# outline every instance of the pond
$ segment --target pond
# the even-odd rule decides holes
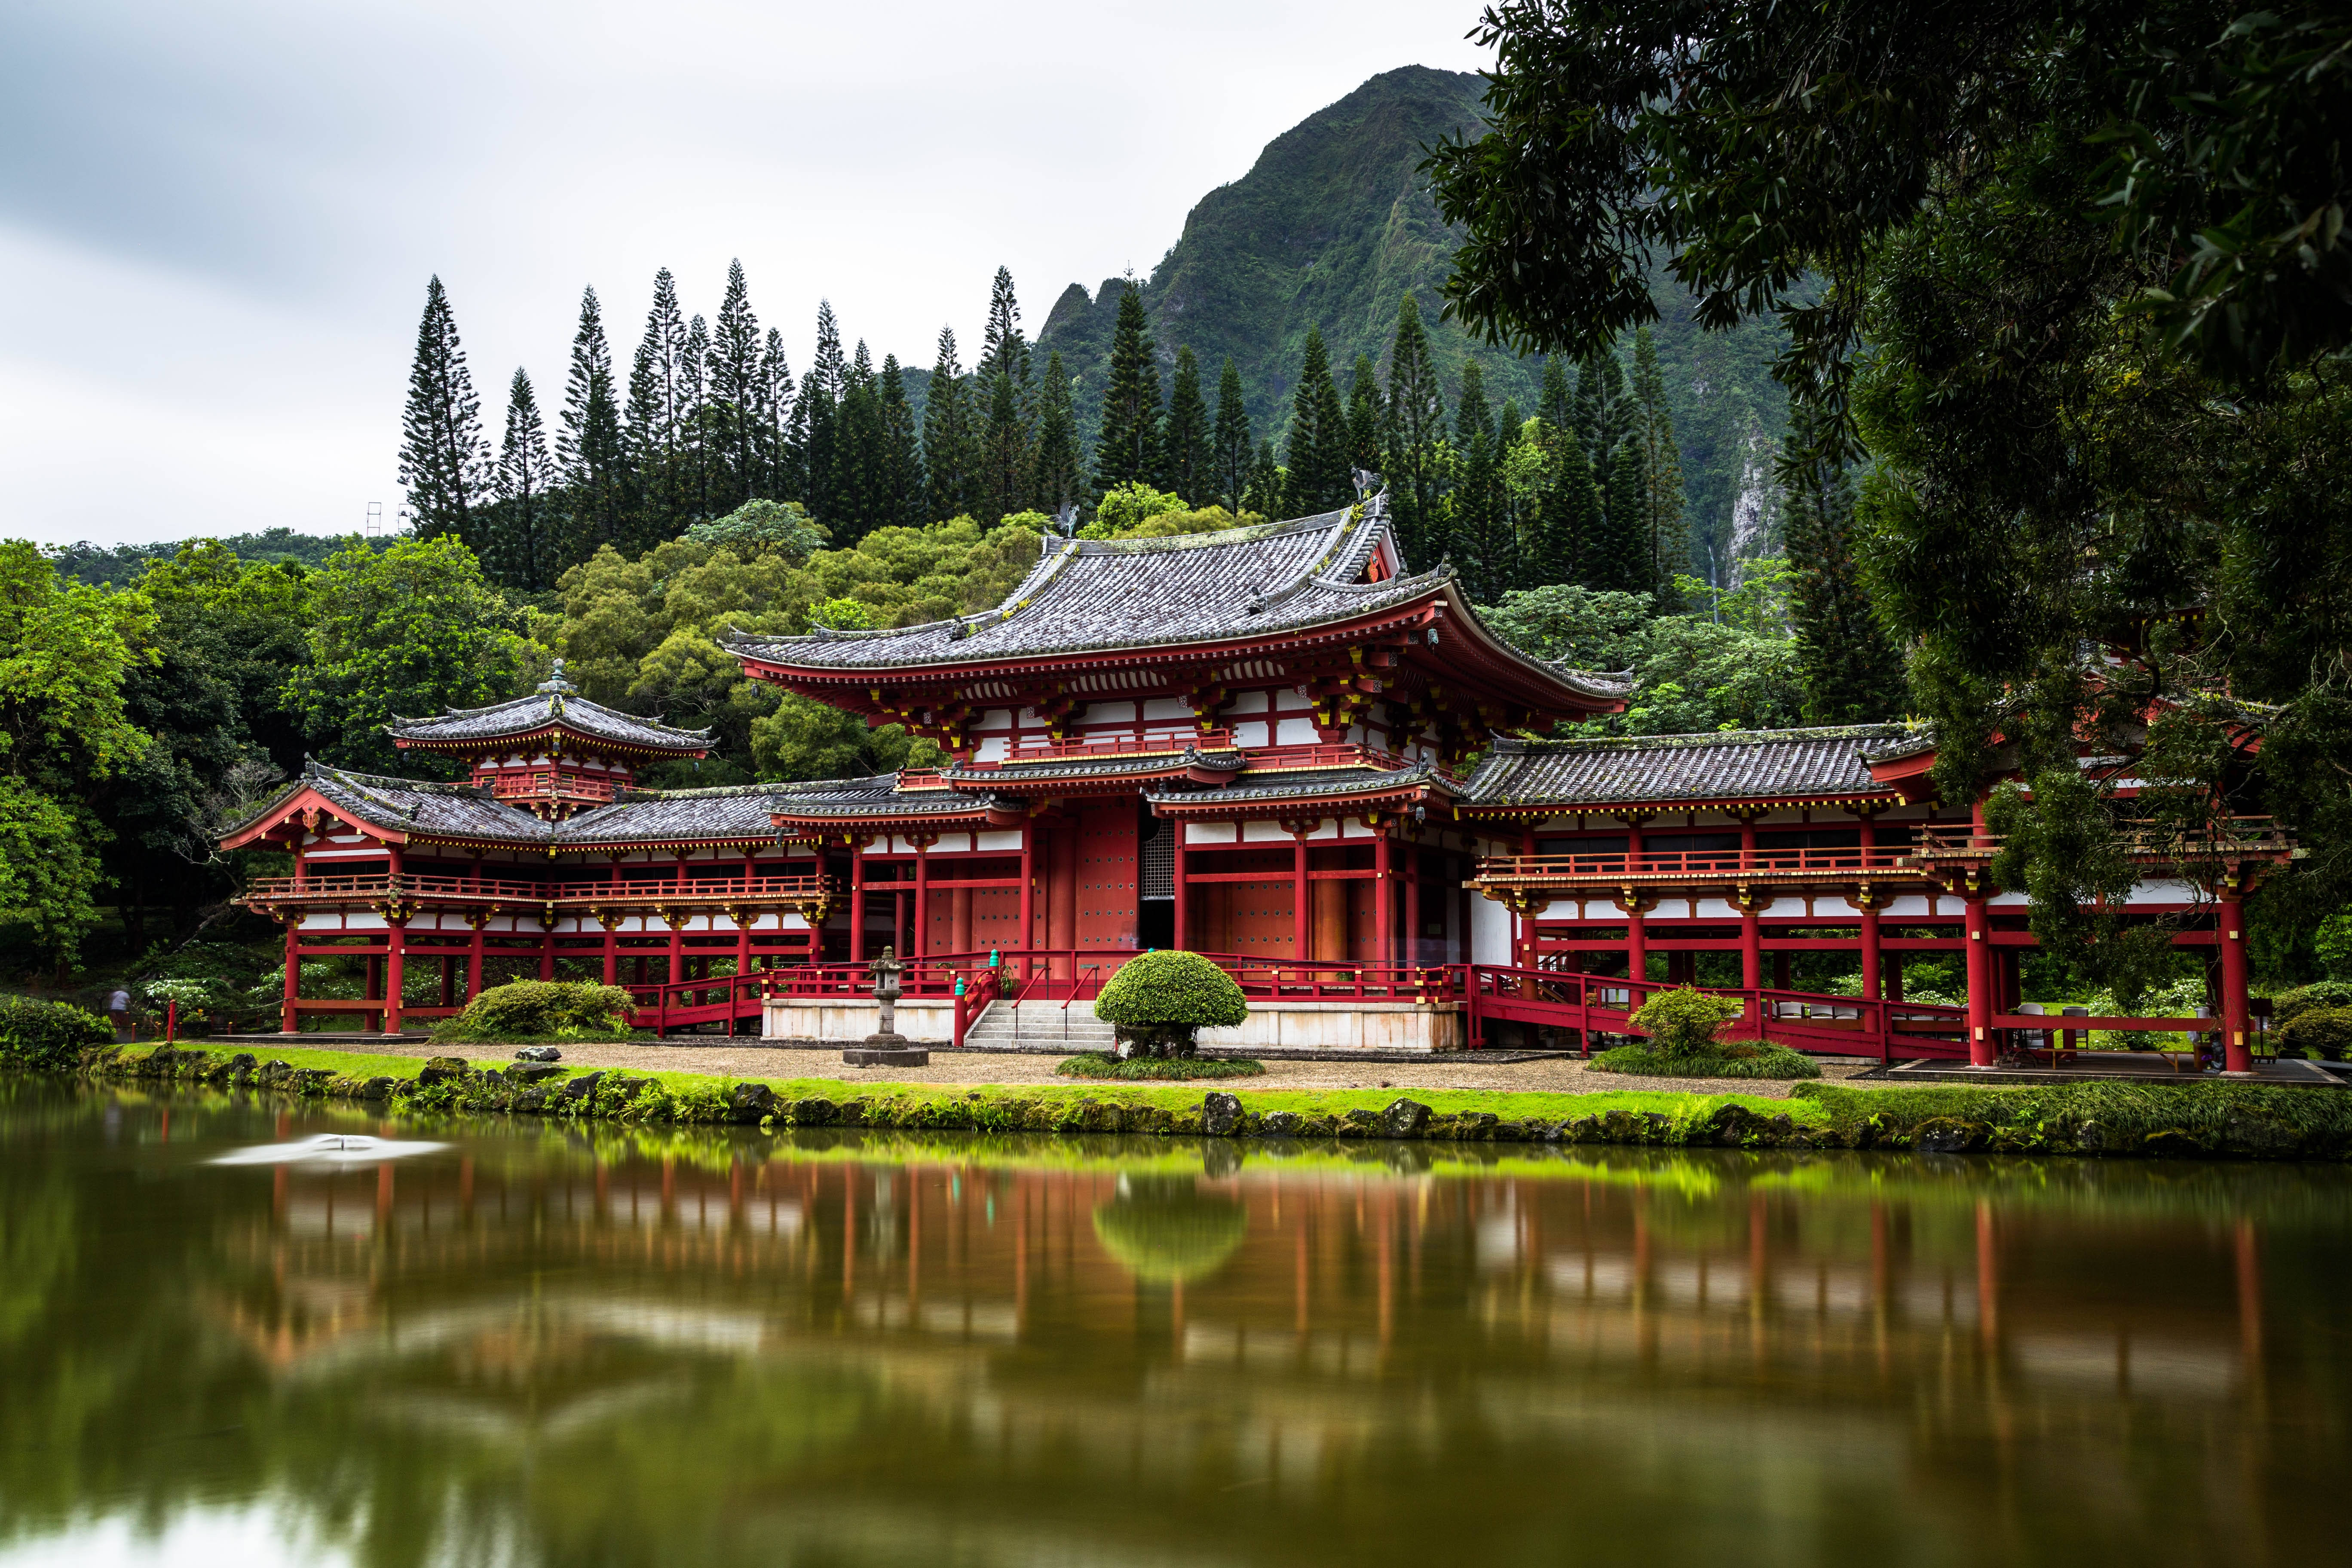
[[[0,1564],[233,1561],[238,1563],[1288,1564],[2312,1563],[2345,1550],[2336,1488],[2352,1422],[2352,1173],[2339,1167],[1370,1144],[1275,1147],[1181,1141],[649,1131],[496,1121],[384,1123],[218,1093],[158,1097],[18,1079],[0,1098]]]

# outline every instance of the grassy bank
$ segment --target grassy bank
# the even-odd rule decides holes
[[[291,1049],[260,1061],[247,1052],[106,1047],[83,1052],[79,1069],[95,1079],[241,1087],[379,1107],[392,1113],[509,1113],[653,1125],[735,1124],[994,1132],[1132,1133],[1299,1140],[1365,1138],[1804,1148],[1864,1148],[2123,1156],[2344,1159],[2352,1155],[2352,1093],[2210,1083],[2175,1088],[2091,1084],[2038,1088],[1799,1086],[1794,1099],[1637,1090],[1581,1094],[1474,1090],[1208,1089],[1197,1084],[1102,1083],[970,1087],[799,1078],[731,1079],[695,1073],[530,1069],[520,1064]]]

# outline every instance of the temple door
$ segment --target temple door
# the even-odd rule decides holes
[[[1076,868],[1076,944],[1080,949],[1132,948],[1138,946],[1139,843],[1137,805],[1132,796],[1081,803],[1076,810],[1078,863]]]

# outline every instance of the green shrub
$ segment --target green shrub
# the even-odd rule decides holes
[[[2352,981],[2321,980],[2284,993],[2273,999],[2272,1017],[2274,1027],[2283,1027],[2305,1012],[2321,1009],[2334,1010],[2352,1007]]]
[[[1243,993],[1230,976],[1205,957],[1181,951],[1159,951],[1141,954],[1123,965],[1104,986],[1093,1005],[1097,1017],[1117,1026],[1141,1027],[1204,1027],[1238,1026],[1246,1020],[1249,1012]]]
[[[1124,1059],[1108,1053],[1091,1052],[1072,1057],[1056,1065],[1056,1074],[1084,1079],[1139,1080],[1159,1079],[1180,1080],[1261,1076],[1265,1070],[1262,1062],[1242,1058],[1139,1058]]]
[[[1674,1054],[1640,1044],[1620,1047],[1594,1057],[1587,1066],[1592,1071],[1663,1078],[1723,1078],[1787,1079],[1818,1079],[1821,1068],[1806,1055],[1773,1042],[1742,1042],[1727,1043],[1702,1053]]]
[[[1742,1005],[1736,999],[1700,992],[1688,985],[1654,994],[1644,1005],[1631,1016],[1630,1022],[1649,1035],[1653,1051],[1666,1057],[1692,1057],[1716,1054],[1722,1049],[1719,1037],[1723,1026],[1739,1016]]]
[[[2341,1060],[2352,1047],[2352,1005],[2305,1006],[2293,1013],[2274,1035],[2281,1053],[2295,1052],[2317,1056],[2327,1060]]]
[[[57,1069],[75,1066],[81,1049],[113,1042],[113,1029],[107,1020],[78,1006],[19,997],[0,997],[0,1060],[17,1068]]]
[[[520,981],[482,990],[458,1016],[446,1021],[433,1032],[435,1040],[463,1043],[521,1043],[536,1041],[626,1041],[631,1037],[626,1016],[630,994],[621,988],[583,982]]]

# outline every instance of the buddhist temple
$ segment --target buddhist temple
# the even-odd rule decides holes
[[[292,874],[254,881],[246,901],[288,925],[284,1027],[339,1012],[387,1030],[457,1010],[485,984],[522,974],[601,979],[640,994],[649,1026],[755,1029],[778,990],[889,948],[949,977],[980,970],[1072,987],[1139,948],[1184,946],[1257,978],[1253,1011],[1398,1012],[1387,1032],[1309,1033],[1307,1040],[1435,1049],[1619,1022],[1643,984],[1699,981],[1746,994],[1759,1027],[1811,1047],[1845,1037],[1992,1060],[2021,1016],[2017,959],[2032,942],[2023,897],[1993,889],[1980,804],[1934,798],[1934,735],[1905,725],[1674,736],[1544,740],[1557,723],[1622,712],[1633,679],[1532,659],[1485,627],[1450,568],[1412,572],[1377,493],[1346,510],[1263,526],[1156,540],[1042,537],[1037,564],[1001,605],[921,626],[732,639],[749,676],[935,742],[939,764],[877,777],[677,791],[636,786],[645,762],[704,755],[709,737],[588,701],[557,671],[528,698],[392,725],[396,745],[463,759],[461,784],[360,775],[316,763],[223,842],[289,852]],[[2180,926],[2174,941],[2210,953],[2222,1031],[2244,1049],[2243,890],[2292,852],[2265,825],[2250,825],[2183,873],[2177,850],[2151,848],[2129,911]],[[1968,1008],[1905,1007],[1905,960],[1947,951],[1965,955]],[[1857,955],[1860,995],[1842,1001],[1789,991],[1790,955],[1822,949]],[[361,956],[369,978],[362,998],[304,997],[301,962]]]

